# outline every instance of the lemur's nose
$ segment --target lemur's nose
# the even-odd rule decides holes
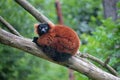
[[[45,33],[47,31],[43,28],[41,31],[41,33]]]

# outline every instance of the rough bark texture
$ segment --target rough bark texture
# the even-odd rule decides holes
[[[111,17],[113,21],[117,19],[118,17],[117,10],[117,6],[116,5],[119,0],[103,0],[103,4],[104,12],[104,17],[107,18]]]
[[[84,74],[94,80],[120,80],[120,78],[113,76],[113,75],[106,72],[100,69],[91,63],[86,60],[82,58],[78,58],[74,57],[71,58],[67,61],[62,63],[58,63],[53,61],[46,56],[41,50],[40,48],[33,43],[31,39],[23,38],[24,37],[19,37],[3,30],[1,28],[0,31],[0,43],[8,45],[19,49],[27,52],[39,57],[50,61],[56,63],[67,67],[77,71],[83,74]]]

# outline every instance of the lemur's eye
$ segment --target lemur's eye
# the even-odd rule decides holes
[[[48,28],[49,27],[45,27],[46,31]]]
[[[41,27],[38,28],[41,29]]]

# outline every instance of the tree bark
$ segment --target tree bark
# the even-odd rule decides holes
[[[117,20],[118,18],[117,10],[118,10],[116,5],[119,0],[103,0],[103,5],[104,13],[104,17],[107,18],[111,17],[113,21]]]
[[[117,77],[104,71],[97,67],[93,64],[82,58],[78,58],[73,56],[73,57],[68,60],[68,61],[60,63],[53,61],[46,56],[45,53],[43,53],[39,47],[33,43],[31,39],[29,39],[21,37],[15,35],[5,31],[6,30],[2,30],[0,27],[0,43],[17,48],[26,52],[31,53],[31,54],[39,57],[50,61],[56,63],[60,65],[62,65],[66,67],[70,68],[79,72],[85,75],[94,80],[120,80],[120,78]]]

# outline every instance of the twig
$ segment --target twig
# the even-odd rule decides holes
[[[4,26],[5,24],[6,29],[7,27],[9,31],[14,34],[18,36],[22,37],[18,31],[11,25],[1,16],[0,17],[0,21]]]
[[[109,55],[105,61],[104,62],[105,67],[110,61],[110,57]]]
[[[36,9],[29,3],[28,4],[27,0],[15,0],[18,4],[26,10],[32,15],[40,22],[42,23],[47,22],[51,22],[52,23],[50,20],[41,13]]]
[[[56,63],[60,65],[62,65],[66,67],[70,68],[83,74],[94,80],[120,80],[120,78],[113,75],[104,71],[97,67],[93,64],[89,62],[82,60],[82,58],[79,58],[79,59],[75,57],[74,56],[69,59],[68,61],[60,63],[53,61],[44,54],[46,53],[43,53],[39,47],[34,44],[31,40],[23,37],[19,37],[15,35],[5,31],[5,30],[0,29],[0,43],[5,44],[11,46],[15,48],[17,48],[24,51],[32,54],[39,57],[50,61]]]
[[[102,66],[106,68],[109,72],[116,76],[118,76],[118,74],[112,67],[107,64],[105,65],[106,64],[97,58],[87,53],[84,54],[80,54],[80,57],[87,58],[94,61],[98,63]]]

